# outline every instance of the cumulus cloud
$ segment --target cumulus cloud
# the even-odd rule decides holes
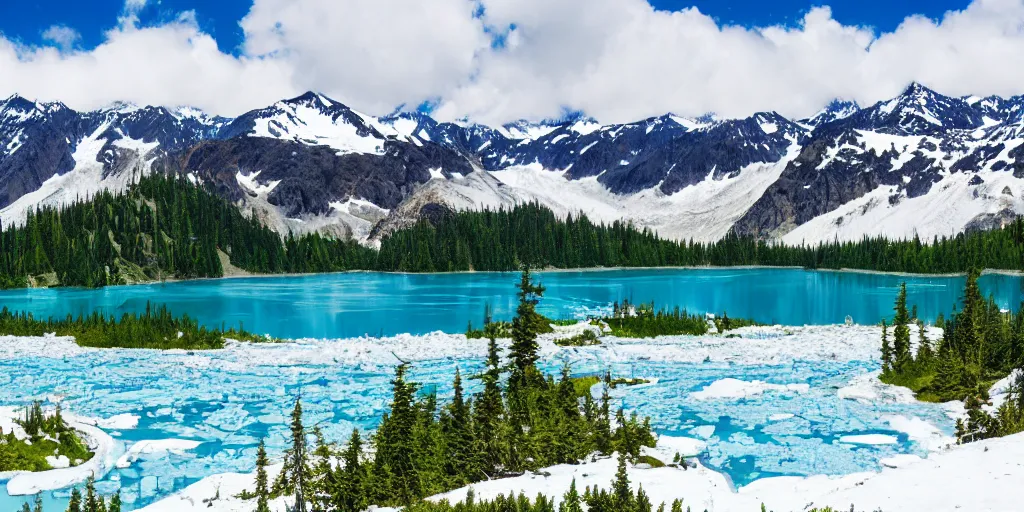
[[[671,111],[685,116],[713,112],[726,116],[745,116],[759,110],[776,110],[793,118],[811,114],[834,97],[868,104],[893,96],[914,79],[949,95],[1024,94],[1024,68],[1014,65],[1024,53],[1024,0],[976,0],[963,10],[949,12],[937,20],[912,15],[890,34],[838,22],[827,7],[812,8],[796,25],[753,28],[723,25],[694,8],[676,12],[656,11],[644,0],[434,0],[428,3],[399,0],[256,0],[240,24],[245,36],[239,55],[224,52],[188,15],[160,26],[138,27],[138,16],[146,0],[127,0],[120,23],[97,49],[75,50],[51,38],[61,49],[24,47],[0,37],[0,94],[13,92],[65,101],[83,109],[119,99],[156,104],[191,104],[222,114],[235,114],[308,89],[320,91],[370,113],[383,114],[399,104],[437,103],[436,116],[446,119],[467,117],[489,123],[556,116],[565,109],[581,110],[606,122],[628,121]]]
[[[65,50],[70,49],[81,37],[77,31],[64,25],[53,25],[43,32],[42,36],[44,40],[54,43],[58,47]]]
[[[42,100],[59,100],[77,109],[95,109],[117,101],[170,106],[193,105],[217,113],[238,114],[255,106],[269,104],[294,91],[292,78],[293,68],[283,61],[231,56],[220,51],[212,37],[201,32],[192,16],[183,16],[162,26],[145,28],[119,27],[107,32],[104,43],[91,50],[61,51],[52,47],[28,47],[0,38],[0,96],[16,93]]]
[[[272,58],[289,63],[296,70],[295,79],[297,88],[322,91],[341,101],[375,112],[389,111],[401,103],[418,103],[428,98],[443,96],[467,80],[473,74],[477,52],[489,44],[481,22],[474,15],[478,5],[468,0],[434,0],[425,2],[402,0],[257,0],[241,24],[245,34],[244,52],[251,57]]]

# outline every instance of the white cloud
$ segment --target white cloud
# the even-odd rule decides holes
[[[292,78],[293,68],[285,62],[265,59],[237,58],[219,51],[213,38],[199,31],[192,17],[186,16],[162,26],[147,28],[119,27],[108,32],[104,43],[92,50],[63,52],[51,47],[25,47],[0,37],[0,96],[17,92],[32,98],[62,101],[75,108],[92,109],[120,100],[159,105],[192,105],[215,112],[238,114],[259,105],[269,104],[294,91]]]
[[[478,6],[470,0],[437,0],[412,2],[405,0],[257,0],[241,24],[245,32],[244,51],[251,56],[268,56],[287,63],[296,69],[295,79],[297,88],[322,91],[341,101],[372,112],[387,112],[402,103],[417,103],[427,98],[446,94],[468,79],[474,69],[476,53],[488,44],[481,22],[472,15]]]
[[[604,121],[626,121],[670,111],[689,116],[714,111],[727,116],[744,116],[758,110],[777,110],[789,116],[809,115],[832,98],[843,97],[867,104],[896,95],[912,79],[948,94],[1024,94],[1024,67],[1016,65],[1024,51],[1024,0],[975,0],[967,9],[947,13],[939,21],[912,16],[893,32],[882,34],[835,21],[828,8],[813,8],[797,26],[756,28],[724,26],[693,8],[678,12],[655,11],[645,0],[434,0],[428,3],[399,0],[256,0],[241,25],[246,37],[239,56],[226,53],[187,16],[158,27],[138,27],[138,16],[146,1],[127,0],[121,21],[98,48],[87,50],[27,48],[0,37],[0,96],[14,92],[63,101],[88,109],[118,99],[157,104],[191,104],[223,114],[235,114],[308,89],[320,90],[359,109],[380,114],[399,104],[440,98],[437,116],[450,119],[466,116],[488,122],[555,116],[565,108],[580,109]],[[505,45],[492,49],[490,42],[493,33],[505,34]]]
[[[60,48],[66,50],[71,48],[80,40],[81,36],[77,31],[64,25],[53,25],[43,32],[42,37],[46,40],[55,44]]]

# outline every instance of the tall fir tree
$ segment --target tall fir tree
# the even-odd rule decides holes
[[[257,451],[256,467],[255,496],[257,501],[255,512],[270,512],[269,501],[268,476],[266,468],[269,464],[264,439],[260,439]]]
[[[893,356],[893,369],[899,373],[909,369],[911,362],[913,361],[910,349],[909,316],[907,309],[906,282],[900,284],[900,290],[897,296],[895,307],[895,315],[893,323],[894,327]]]
[[[881,354],[882,370],[883,374],[887,374],[893,370],[893,355],[892,348],[889,341],[888,334],[888,326],[886,320],[882,318],[882,331]]]
[[[291,449],[292,465],[291,483],[294,495],[294,499],[291,512],[307,512],[307,478],[306,463],[307,459],[306,440],[306,435],[302,420],[302,411],[301,400],[297,398],[291,417],[291,431],[292,445]]]

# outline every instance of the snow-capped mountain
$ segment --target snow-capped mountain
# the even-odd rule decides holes
[[[399,112],[377,118],[313,92],[229,119],[212,117],[194,109],[118,105],[92,112],[77,112],[59,103],[38,103],[16,95],[0,103],[0,221],[19,223],[28,209],[41,204],[60,204],[105,188],[123,188],[139,172],[181,173],[204,183],[282,232],[318,230],[370,241],[440,208],[475,209],[535,200],[562,214],[582,212],[599,221],[629,220],[675,239],[715,240],[730,232],[800,243],[876,235],[931,237],[995,225],[1024,211],[1024,97],[949,97],[913,83],[897,97],[864,108],[838,99],[810,118],[792,121],[774,112],[761,112],[742,119],[720,119],[710,114],[696,120],[668,114],[631,123],[607,125],[578,114],[541,122],[521,121],[493,127],[467,122],[439,122],[423,112]]]

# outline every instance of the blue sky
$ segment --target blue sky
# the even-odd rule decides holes
[[[891,32],[909,15],[918,14],[939,19],[947,10],[964,8],[969,2],[962,0],[836,0],[813,2],[801,0],[651,0],[656,9],[671,11],[695,6],[721,23],[746,26],[795,25],[812,6],[830,5],[835,19],[845,25],[868,26],[879,32]],[[54,25],[65,25],[78,31],[81,36],[80,47],[91,48],[102,42],[104,32],[114,25],[124,6],[124,0],[49,0],[45,2],[0,1],[0,30],[7,38],[30,44],[41,44],[43,31]],[[184,11],[194,11],[201,29],[215,38],[221,51],[237,54],[243,35],[238,23],[252,5],[252,0],[160,0],[150,2],[139,16],[143,25],[156,24],[172,19]]]

